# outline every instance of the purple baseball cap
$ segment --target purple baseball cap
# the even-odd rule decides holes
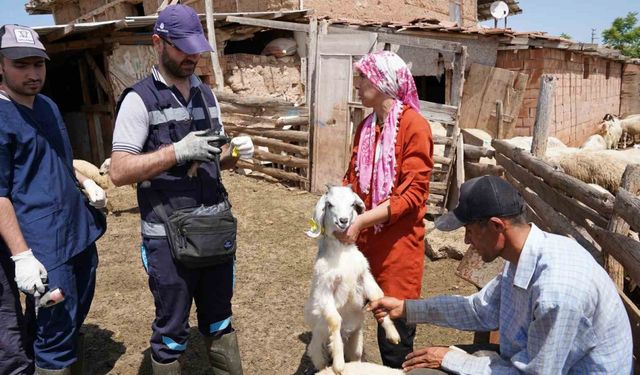
[[[154,29],[154,33],[170,42],[183,52],[187,54],[196,54],[213,51],[213,49],[205,37],[200,19],[196,12],[190,7],[180,4],[176,4],[167,7],[159,13]]]
[[[32,29],[28,27],[14,24],[7,24],[0,27],[0,53],[9,59],[14,60],[30,57],[42,57],[46,59],[49,59],[44,46],[40,41],[37,33]]]

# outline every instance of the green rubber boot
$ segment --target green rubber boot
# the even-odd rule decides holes
[[[152,362],[152,375],[181,375],[181,366],[178,361],[174,361],[170,363],[164,364],[159,363],[155,361],[152,356],[151,360]]]
[[[243,375],[242,367],[236,332],[234,331],[218,338],[210,337],[205,337],[204,339],[210,363],[213,368],[213,373],[216,375]]]
[[[69,368],[53,370],[47,369],[43,369],[36,366],[36,375],[71,375],[71,369]]]

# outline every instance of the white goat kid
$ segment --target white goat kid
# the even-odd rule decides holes
[[[333,235],[336,231],[343,232],[352,224],[358,214],[363,212],[365,208],[363,201],[348,187],[329,187],[327,193],[322,196],[316,205],[314,213],[314,225],[307,235],[314,238],[319,237],[319,249],[315,263],[313,281],[309,299],[305,307],[305,321],[312,331],[312,338],[308,348],[308,354],[317,370],[323,369],[328,364],[324,346],[328,344],[328,354],[331,358],[333,371],[338,374],[342,373],[345,367],[345,361],[360,361],[363,353],[363,336],[364,306],[368,300],[376,300],[385,296],[371,274],[367,260],[354,244],[343,244]],[[395,344],[400,343],[400,337],[392,321],[387,316],[382,323],[388,341]]]

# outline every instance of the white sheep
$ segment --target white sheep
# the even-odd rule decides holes
[[[621,123],[618,117],[610,114],[606,114],[603,119],[603,123],[600,124],[599,130],[598,134],[602,135],[606,143],[606,149],[618,149],[618,144],[622,135],[623,131]]]
[[[632,164],[640,163],[640,150],[634,149],[627,149],[625,150],[574,150],[576,151],[552,155],[546,155],[544,159],[551,165],[568,174],[587,183],[593,183],[602,186],[613,194],[617,193],[622,176],[627,165]]]
[[[305,321],[312,331],[312,338],[308,348],[308,354],[317,369],[323,369],[328,363],[324,348],[328,343],[328,353],[332,360],[332,369],[340,375],[345,370],[345,361],[361,361],[363,349],[363,336],[364,306],[368,300],[377,300],[385,295],[372,276],[367,260],[354,244],[343,244],[334,236],[334,232],[343,232],[352,224],[358,214],[363,212],[365,208],[363,201],[347,186],[341,187],[329,187],[327,192],[317,202],[314,212],[314,224],[307,235],[314,238],[319,237],[319,248],[314,267],[314,273],[310,296],[305,306]],[[387,316],[381,325],[385,331],[387,340],[395,344],[400,343],[400,337],[392,321]]]
[[[598,134],[594,134],[589,137],[580,147],[580,149],[601,150],[606,150],[607,148],[607,143],[602,135]]]
[[[371,363],[363,362],[350,362],[345,364],[345,368],[341,375],[404,375],[405,373],[399,369],[395,369]],[[334,375],[336,374],[331,367],[327,367],[327,368],[315,374],[317,375]]]
[[[625,137],[623,137],[624,141],[624,148],[627,145],[626,140],[626,134],[631,138],[631,144],[635,143],[635,137],[640,134],[640,114],[636,114],[634,115],[630,115],[619,121],[621,125]]]
[[[504,139],[512,145],[527,151],[529,152],[531,151],[532,139],[534,137],[528,136],[519,136],[508,139]],[[548,137],[547,144],[547,151],[556,150],[566,149],[567,147],[564,143],[557,138],[553,137]]]
[[[104,190],[107,190],[111,185],[108,177],[101,174],[99,168],[87,161],[80,159],[73,159],[73,168],[78,172],[88,178],[94,181],[99,186]]]

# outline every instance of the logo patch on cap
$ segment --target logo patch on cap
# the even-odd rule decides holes
[[[15,37],[17,42],[20,43],[27,43],[35,45],[35,41],[32,34],[30,30],[16,28],[14,31]]]

